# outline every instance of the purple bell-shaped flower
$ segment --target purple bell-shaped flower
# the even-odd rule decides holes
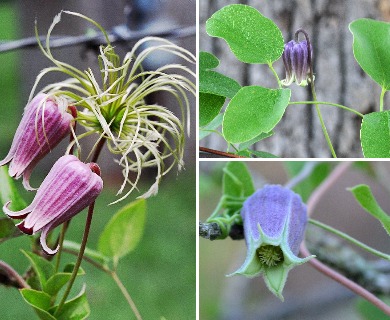
[[[292,84],[294,80],[298,86],[307,86],[310,74],[310,66],[308,57],[309,57],[307,42],[306,40],[299,42],[294,41],[296,40],[290,40],[285,46],[284,51],[282,56],[286,72],[286,79],[281,81],[284,86],[288,86]],[[313,51],[311,48],[311,58]]]
[[[267,287],[278,297],[283,300],[282,291],[286,282],[288,273],[294,266],[299,265],[309,260],[311,257],[303,259],[298,257],[299,249],[300,245],[303,240],[307,221],[307,215],[306,206],[302,201],[300,196],[289,189],[278,185],[266,185],[265,187],[257,191],[244,202],[241,212],[244,228],[244,232],[247,248],[247,255],[244,264],[232,275],[239,274],[249,277],[253,277],[263,274]]]
[[[23,175],[23,185],[28,190],[34,190],[29,183],[29,178],[33,169],[38,162],[48,153],[66,136],[70,133],[71,127],[71,123],[74,118],[70,113],[66,112],[68,109],[68,102],[63,98],[50,97],[46,94],[40,93],[26,105],[22,119],[15,134],[11,147],[7,156],[0,162],[0,166],[4,165],[10,162],[9,169],[9,176],[18,178]]]
[[[100,176],[100,170],[97,164],[92,163],[88,164],[83,163],[76,157],[72,155],[65,155],[56,162],[40,186],[32,203],[24,209],[16,212],[12,211],[8,208],[10,201],[4,205],[3,210],[10,218],[19,219],[25,219],[16,226],[22,231],[27,234],[34,234],[41,231],[40,242],[43,249],[47,254],[56,254],[58,247],[54,250],[48,247],[46,241],[48,233],[56,227],[70,219],[89,205],[93,203],[102,190],[103,186],[103,182]]]

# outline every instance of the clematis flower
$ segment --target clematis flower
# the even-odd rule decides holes
[[[30,235],[42,231],[40,238],[40,242],[43,250],[48,254],[56,254],[58,247],[53,251],[47,246],[46,239],[49,232],[61,224],[67,221],[88,206],[95,200],[102,190],[103,186],[103,182],[100,176],[100,170],[97,164],[92,163],[88,164],[83,163],[76,157],[72,155],[66,155],[58,159],[42,183],[30,205],[22,210],[15,212],[8,209],[10,201],[4,205],[3,210],[10,218],[19,219],[25,219],[16,226],[23,232]]]
[[[23,175],[23,185],[28,190],[33,190],[29,183],[29,178],[33,169],[40,159],[41,159],[55,147],[65,136],[69,134],[72,120],[74,119],[72,115],[66,112],[68,108],[68,104],[66,100],[62,98],[50,97],[46,94],[40,93],[26,105],[22,119],[18,127],[8,154],[4,160],[0,161],[0,166],[4,165],[10,162],[9,171],[9,175],[18,179]]]
[[[154,70],[145,70],[142,65],[146,59],[153,59],[160,54],[169,54],[191,64],[196,64],[196,57],[185,49],[167,40],[154,37],[146,37],[137,42],[122,60],[110,43],[107,33],[98,23],[78,13],[67,11],[63,11],[55,17],[47,35],[48,41],[54,28],[61,20],[62,13],[83,18],[92,23],[106,36],[107,44],[99,47],[98,59],[100,67],[99,73],[94,73],[92,69],[80,70],[66,63],[59,61],[53,56],[47,40],[46,48],[38,41],[45,56],[51,60],[56,67],[43,69],[37,78],[34,89],[45,75],[51,72],[61,72],[71,77],[63,81],[47,85],[41,90],[50,95],[64,95],[74,104],[78,106],[77,123],[85,128],[87,132],[78,135],[69,146],[75,145],[80,146],[80,140],[95,133],[98,139],[94,147],[98,146],[100,141],[106,142],[109,151],[113,154],[123,173],[123,182],[117,193],[122,195],[116,202],[123,200],[136,189],[144,168],[154,167],[156,174],[154,183],[141,197],[145,198],[156,194],[161,180],[177,165],[178,171],[185,165],[183,160],[186,131],[189,135],[190,96],[195,96],[196,92],[195,85],[191,79],[195,79],[195,73],[187,67],[177,63],[164,65]],[[162,92],[168,94],[181,110],[180,116],[173,113],[167,106],[159,105],[155,98],[150,100],[150,96]]]
[[[286,79],[282,80],[282,84],[285,86],[290,86],[294,80],[298,86],[307,86],[308,83],[310,67],[308,57],[308,52],[307,41],[296,42],[295,40],[290,40],[285,46],[284,51],[282,56],[286,72]],[[311,54],[313,51],[311,49]]]
[[[257,191],[244,202],[241,214],[244,226],[244,232],[247,248],[247,255],[244,264],[233,274],[240,274],[249,277],[253,277],[263,274],[268,289],[283,301],[282,291],[286,282],[289,271],[294,267],[308,261],[311,257],[302,259],[298,257],[299,247],[303,239],[307,221],[307,215],[306,206],[302,201],[300,196],[289,189],[283,187],[278,185],[268,185]]]

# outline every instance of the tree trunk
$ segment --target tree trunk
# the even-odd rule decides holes
[[[270,1],[260,0],[247,0],[240,3],[253,6],[267,17],[272,19],[281,29],[286,42],[292,39],[296,29],[303,28],[308,32],[312,42],[314,53],[314,68],[317,97],[319,101],[326,101],[343,104],[364,114],[374,111],[379,111],[379,97],[381,89],[372,79],[365,74],[354,59],[352,49],[352,35],[348,28],[349,23],[356,19],[366,17],[387,21],[390,21],[390,5],[388,0],[348,0],[344,1],[332,0],[293,0],[289,1],[279,0]],[[321,129],[314,105],[290,105],[281,121],[275,128],[275,135],[256,144],[255,149],[269,152],[282,157],[330,157],[331,155]],[[250,65],[239,62],[230,51],[226,43],[221,39],[209,37],[205,31],[205,21],[218,9],[233,2],[224,0],[202,0],[200,4],[200,50],[212,52],[221,60],[219,71],[235,79],[242,85],[258,85],[275,88],[277,84],[266,66],[260,65]],[[354,114],[334,107],[320,106],[332,142],[338,157],[362,157],[359,136],[360,132],[361,118]],[[212,135],[201,141],[202,146],[222,150],[226,150],[226,143],[216,135]],[[293,84],[291,101],[303,101],[309,99],[309,87],[302,88]],[[284,78],[284,65],[280,59],[274,66],[280,78]],[[387,96],[385,107],[389,105],[390,100]]]

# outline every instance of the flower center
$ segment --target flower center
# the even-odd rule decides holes
[[[256,252],[258,257],[261,260],[259,261],[269,267],[273,267],[278,265],[282,263],[284,260],[283,252],[279,246],[267,245],[258,248]]]

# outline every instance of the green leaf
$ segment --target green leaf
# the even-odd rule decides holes
[[[60,311],[56,316],[58,320],[80,320],[87,319],[90,314],[90,309],[85,292],[85,288],[83,288],[79,295],[72,299],[67,301],[64,305]],[[54,313],[55,308],[53,308]]]
[[[246,142],[239,144],[238,149],[240,151],[242,151],[246,149],[252,145],[266,138],[271,137],[274,133],[275,132],[271,131],[266,133],[261,133],[256,137]]]
[[[146,214],[146,203],[145,199],[139,199],[127,205],[119,210],[111,219],[106,226],[99,239],[98,246],[98,250],[106,256],[116,260],[130,253],[138,244],[142,236],[144,230]]]
[[[8,174],[8,166],[2,166],[0,169],[0,202],[2,207],[6,202],[11,201],[10,208],[12,210],[18,211],[26,207],[26,204],[16,188],[14,181]]]
[[[69,264],[64,268],[64,272],[57,273],[50,277],[47,281],[43,289],[44,292],[51,296],[55,296],[61,289],[70,279],[72,275],[74,264]],[[77,276],[86,274],[85,273],[85,271],[81,268],[80,267],[77,273]]]
[[[223,106],[226,99],[224,96],[220,96],[212,94],[199,92],[199,126],[205,126],[218,116]]]
[[[214,131],[220,126],[221,126],[223,119],[223,113],[219,114],[207,125],[199,129],[199,140],[200,140],[206,137]]]
[[[383,112],[374,112],[364,115],[361,127],[360,136],[363,153],[366,158],[390,158],[390,111],[385,111]]]
[[[34,290],[32,289],[21,289],[20,292],[22,296],[27,303],[33,307],[40,319],[45,320],[56,320],[56,318],[51,315],[48,311],[51,305],[51,297],[47,294],[43,292]]]
[[[252,63],[269,64],[279,59],[283,53],[284,47],[284,42],[282,34],[280,30],[273,21],[265,17],[258,11],[254,8],[246,5],[235,4],[224,7],[212,15],[206,22],[206,31],[211,36],[222,38],[227,42],[231,50],[240,61],[247,63]]]
[[[231,98],[236,94],[241,87],[238,82],[230,78],[215,71],[209,70],[216,68],[219,64],[219,60],[215,56],[210,53],[206,52],[199,52],[199,92],[203,93],[207,93],[220,96]]]
[[[353,51],[355,58],[363,70],[376,82],[383,88],[386,90],[390,90],[390,23],[372,20],[373,19],[359,19],[352,22],[348,27],[353,35]]]
[[[38,276],[39,281],[41,286],[40,289],[44,288],[48,279],[53,275],[55,270],[54,267],[51,262],[31,252],[27,252],[23,250],[21,250],[24,255],[29,259],[34,270]]]
[[[374,217],[379,220],[382,225],[388,234],[390,235],[390,216],[385,212],[380,207],[371,191],[370,187],[366,185],[361,184],[347,190],[352,192],[356,199],[363,209],[364,209]]]
[[[275,155],[264,151],[249,150],[248,148],[248,152],[252,155],[256,156],[258,158],[277,158],[279,157]]]
[[[248,86],[240,89],[240,90],[229,103],[226,109],[223,121],[223,134],[226,140],[231,143],[241,143],[249,141],[262,133],[266,133],[271,131],[281,119],[288,105],[291,94],[291,89],[270,89],[258,86]]]
[[[253,194],[255,190],[250,172],[248,170],[246,164],[242,162],[235,162],[230,162],[224,167],[223,172],[224,172],[223,179],[223,194],[228,196],[235,197],[248,197]]]
[[[5,241],[24,234],[14,225],[14,222],[9,218],[0,218],[0,244]]]
[[[297,193],[301,195],[303,201],[306,202],[312,193],[325,179],[332,171],[332,163],[328,162],[319,162],[313,163],[301,161],[287,161],[283,163],[290,178],[292,178],[298,174],[308,165],[315,165],[311,173],[308,177],[303,180],[292,188]]]

